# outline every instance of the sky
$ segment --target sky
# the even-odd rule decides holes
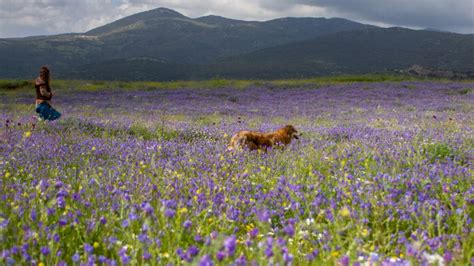
[[[76,32],[84,32],[136,13],[160,7],[170,8],[192,18],[208,15],[218,15],[235,19],[263,21],[283,17],[340,17],[360,22],[384,27],[399,26],[417,29],[427,28],[462,33],[474,33],[474,0],[0,0],[0,38],[20,37],[42,35],[47,35]]]

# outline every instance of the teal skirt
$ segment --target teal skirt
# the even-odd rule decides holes
[[[53,108],[50,104],[46,102],[42,102],[42,103],[36,106],[36,111],[43,120],[47,120],[52,121],[57,119],[60,118],[61,114]]]

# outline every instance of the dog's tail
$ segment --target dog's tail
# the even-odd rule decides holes
[[[227,151],[229,151],[230,152],[235,150],[237,144],[236,141],[236,135],[234,135],[231,139],[229,146],[228,144]]]
[[[246,136],[240,137],[239,137],[236,135],[235,134],[232,138],[230,143],[227,149],[229,152],[239,150],[237,149],[241,149],[245,146],[246,138],[247,140]]]

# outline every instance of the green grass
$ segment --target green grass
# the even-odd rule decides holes
[[[140,81],[124,82],[120,81],[80,80],[55,80],[52,82],[54,89],[68,89],[72,88],[82,90],[93,91],[97,91],[105,89],[117,89],[115,88],[134,90],[178,89],[183,88],[217,88],[230,87],[242,89],[252,86],[289,87],[296,87],[312,85],[342,84],[346,83],[363,82],[371,83],[376,82],[392,82],[415,81],[427,81],[448,82],[449,80],[444,79],[426,78],[403,75],[373,74],[368,74],[364,75],[352,75],[330,76],[317,77],[305,79],[265,80],[244,80],[222,79],[199,80],[183,81],[169,81],[165,82],[155,81]],[[33,85],[31,81],[19,80],[0,80],[0,91],[10,91],[31,88]],[[461,94],[467,94],[471,92],[473,88],[467,88],[459,92]],[[473,82],[473,80],[465,80],[462,82]],[[409,87],[413,89],[417,88],[413,86]]]

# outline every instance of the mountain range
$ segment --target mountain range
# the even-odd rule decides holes
[[[40,66],[47,65],[52,69],[55,78],[66,79],[131,80],[176,80],[222,78],[266,79],[307,77],[323,75],[356,74],[391,71],[395,69],[405,69],[415,64],[430,68],[457,71],[474,71],[474,34],[460,34],[427,30],[415,30],[403,28],[382,28],[339,18],[281,18],[263,22],[234,20],[218,16],[190,18],[170,9],[159,8],[130,16],[84,33],[74,33],[51,36],[0,39],[0,78],[30,79],[36,75]]]

